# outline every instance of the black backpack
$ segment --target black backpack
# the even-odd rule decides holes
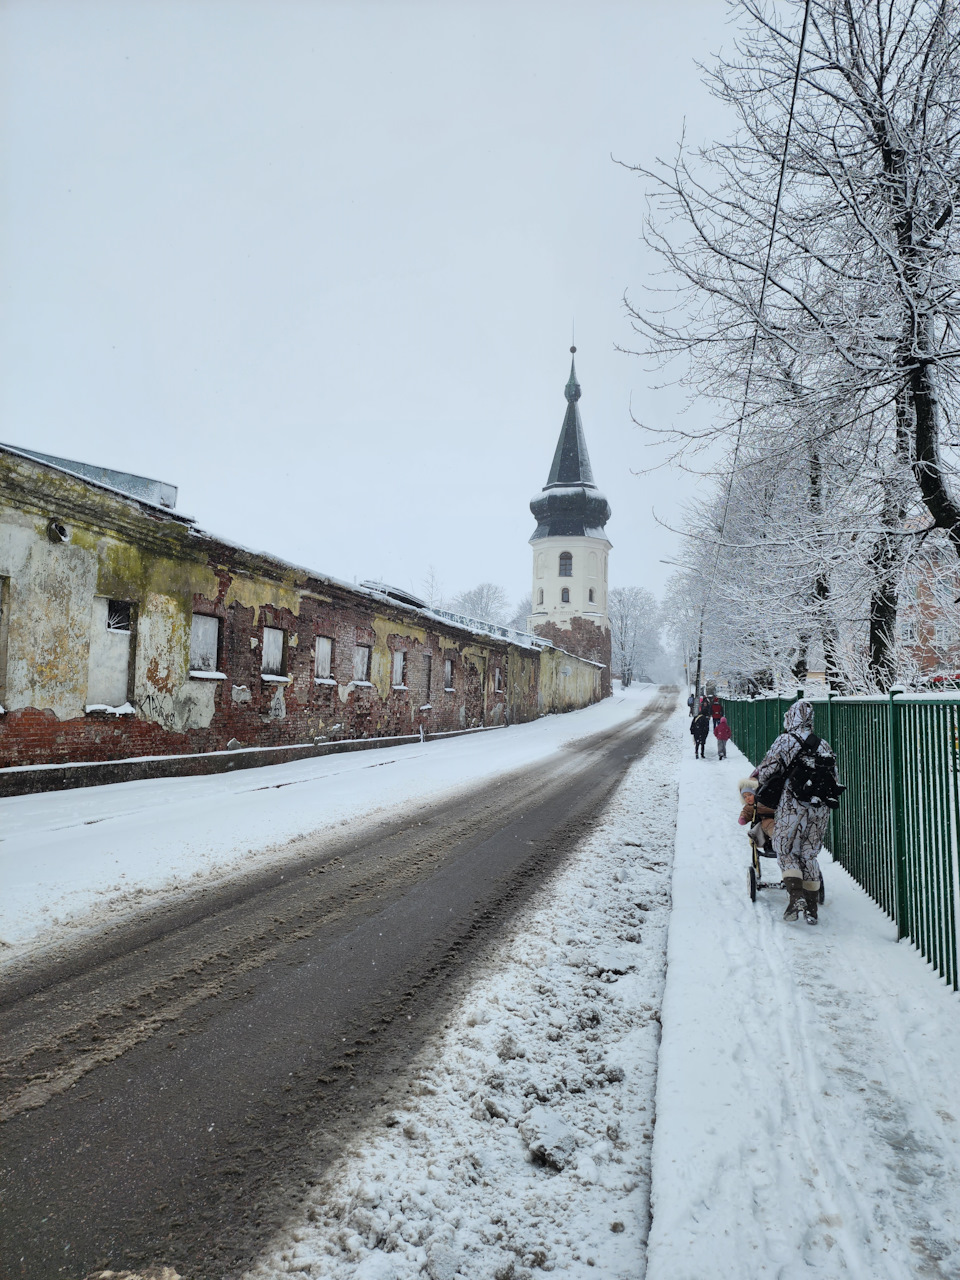
[[[757,800],[771,807],[775,807],[779,804],[785,784],[790,781],[795,798],[800,802],[814,807],[826,806],[831,809],[839,808],[840,798],[846,787],[838,781],[836,757],[828,746],[825,753],[820,750],[823,740],[811,732],[806,739],[800,739],[797,734],[792,735],[801,746],[784,772],[769,780],[757,795]]]
[[[788,776],[795,796],[802,803],[817,807],[824,805],[832,809],[837,808],[845,786],[838,782],[836,759],[832,751],[818,736],[811,732],[805,740],[801,740],[801,748],[789,769]],[[825,745],[825,752],[819,749]]]

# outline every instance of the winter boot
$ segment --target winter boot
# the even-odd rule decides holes
[[[783,915],[784,921],[792,922],[797,921],[801,905],[804,901],[804,893],[800,876],[785,876],[783,882],[789,893],[789,899]]]
[[[803,909],[805,922],[811,925],[816,925],[818,921],[819,884],[816,888],[808,888],[804,882],[803,889]]]

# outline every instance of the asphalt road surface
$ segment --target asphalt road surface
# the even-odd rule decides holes
[[[634,719],[617,730],[578,740],[547,762],[499,778],[411,816],[342,828],[266,874],[194,896],[4,984],[0,991],[0,1269],[3,1280],[82,1277],[95,1268],[166,1262],[192,1280],[223,1280],[240,1275],[345,1139],[389,1104],[391,1083],[449,1009],[471,961],[588,831],[631,762],[644,753],[675,703],[673,693],[662,693]]]

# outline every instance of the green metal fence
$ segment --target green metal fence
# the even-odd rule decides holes
[[[960,839],[960,696],[930,697],[895,694],[884,697],[810,699],[815,709],[815,731],[830,742],[838,758],[840,778],[847,786],[839,809],[832,815],[827,843],[834,856],[896,923],[899,938],[909,938],[954,990],[958,989],[957,918],[960,913],[958,851]],[[793,698],[771,697],[747,700],[725,699],[725,708],[735,743],[752,762],[758,763],[782,728],[783,715]]]

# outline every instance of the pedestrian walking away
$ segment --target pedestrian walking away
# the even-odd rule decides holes
[[[698,712],[691,722],[690,732],[694,739],[695,747],[695,758],[705,758],[705,743],[710,731],[710,722],[709,715],[703,712]]]
[[[789,898],[783,919],[797,921],[801,908],[808,924],[817,924],[821,874],[818,861],[832,808],[838,803],[840,788],[836,781],[836,761],[830,745],[813,733],[814,710],[810,702],[804,699],[791,704],[784,716],[784,732],[775,740],[758,767],[758,802],[775,808],[773,846]]]
[[[726,747],[727,743],[732,736],[730,728],[725,716],[721,715],[719,720],[715,721],[713,730],[715,738],[717,739],[718,757],[721,760],[726,759]]]
[[[695,695],[692,692],[688,697],[687,701],[688,711],[691,718],[694,714],[694,709],[696,701]]]

